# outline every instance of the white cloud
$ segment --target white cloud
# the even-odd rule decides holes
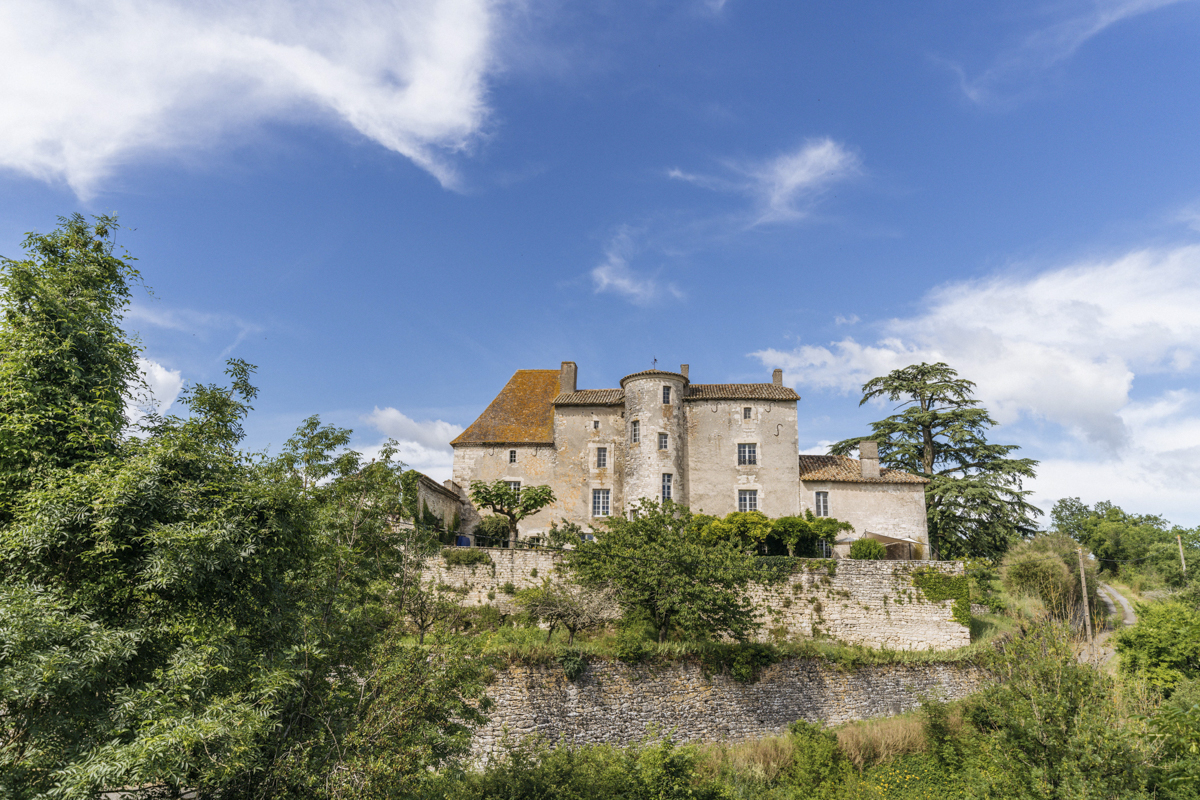
[[[795,150],[764,161],[752,163],[731,163],[727,165],[734,177],[727,178],[691,173],[675,168],[668,171],[668,177],[689,182],[712,190],[737,192],[751,196],[755,202],[752,224],[794,221],[807,217],[818,197],[834,183],[853,177],[861,172],[861,159],[845,146],[829,138],[808,140]]]
[[[152,360],[139,357],[137,363],[139,371],[146,384],[149,394],[131,398],[126,407],[124,416],[134,425],[149,413],[167,414],[183,388],[183,380],[181,372],[177,370],[171,370]]]
[[[452,477],[453,451],[448,443],[465,430],[461,426],[440,420],[420,421],[413,420],[395,408],[390,407],[381,409],[377,407],[364,419],[389,438],[395,439],[399,444],[399,457],[408,467],[419,470],[440,481]],[[378,451],[378,446],[363,449],[368,458]]]
[[[1186,386],[1196,383],[1194,366],[1200,339],[1200,245],[1136,251],[1109,260],[1078,263],[1029,277],[1008,276],[949,285],[931,292],[921,315],[882,322],[880,338],[871,344],[847,337],[827,345],[805,345],[790,351],[766,350],[754,354],[768,366],[778,366],[807,386],[857,394],[864,381],[910,363],[944,361],[978,384],[977,395],[998,420],[1016,431],[1041,426],[1031,446],[1056,453],[1042,467],[1035,489],[1042,496],[1086,495],[1102,486],[1114,499],[1128,495],[1135,511],[1151,500],[1184,509],[1200,489],[1200,473],[1191,466],[1200,454],[1200,398]],[[1175,386],[1146,398],[1133,396],[1136,379]],[[1140,492],[1147,502],[1132,502]]]
[[[638,305],[646,305],[668,294],[680,300],[683,296],[682,292],[672,284],[663,284],[654,278],[638,274],[629,266],[628,259],[633,247],[631,235],[626,231],[622,231],[615,236],[608,246],[604,262],[594,268],[591,272],[595,293],[611,292],[621,295],[631,302]]]
[[[1006,51],[985,72],[970,80],[959,66],[952,65],[959,76],[961,89],[971,101],[982,104],[1003,102],[1021,93],[1026,83],[1035,75],[1060,64],[1073,56],[1085,43],[1111,26],[1125,20],[1185,0],[1089,0],[1055,7],[1066,13],[1063,19],[1026,35],[1017,46]]]
[[[147,0],[5,0],[0,11],[0,166],[46,181],[65,180],[79,196],[90,195],[122,164],[144,153],[179,153],[211,145],[234,130],[275,119],[333,118],[387,148],[408,157],[448,187],[457,181],[447,154],[467,146],[487,116],[485,77],[493,64],[494,0],[347,0],[334,4],[303,0],[266,0],[256,3],[175,3]]]

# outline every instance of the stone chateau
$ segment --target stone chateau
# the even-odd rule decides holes
[[[775,370],[771,383],[731,384],[691,384],[686,363],[677,371],[649,370],[626,375],[619,388],[578,389],[576,363],[564,361],[559,370],[518,370],[478,419],[451,443],[454,451],[453,480],[440,487],[439,506],[456,493],[461,503],[462,533],[469,538],[481,519],[466,494],[472,481],[503,480],[515,486],[549,484],[558,501],[520,523],[520,538],[537,537],[562,518],[587,528],[608,516],[627,512],[640,498],[671,499],[698,512],[722,516],[734,511],[761,511],[771,518],[812,512],[850,522],[855,530],[837,542],[833,555],[844,556],[854,538],[867,537],[884,542],[892,559],[926,558],[928,545],[924,499],[924,477],[879,467],[875,442],[862,442],[859,458],[798,453],[798,393],[783,384],[782,370]]]

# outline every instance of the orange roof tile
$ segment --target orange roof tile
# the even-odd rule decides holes
[[[516,444],[551,444],[553,440],[553,400],[559,393],[559,370],[518,370],[478,419],[453,441],[451,445],[495,443]]]
[[[799,455],[800,479],[804,481],[832,481],[873,483],[918,484],[929,483],[928,479],[921,476],[894,469],[881,468],[879,478],[868,478],[861,475],[860,460],[844,456],[832,455]]]
[[[556,405],[582,406],[587,405],[616,405],[624,403],[624,391],[620,389],[595,389],[591,390],[580,390],[573,392],[559,394],[552,402]]]
[[[766,383],[757,384],[692,384],[688,387],[684,400],[745,399],[757,399],[791,401],[797,401],[801,398],[792,388]]]

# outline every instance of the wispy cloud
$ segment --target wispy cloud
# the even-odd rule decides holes
[[[226,314],[218,314],[185,309],[159,307],[137,303],[130,306],[125,313],[125,318],[134,328],[148,326],[183,333],[189,333],[202,340],[208,340],[215,336],[233,337],[217,357],[221,359],[226,357],[249,336],[264,331],[263,326]]]
[[[1172,467],[1200,456],[1200,395],[1185,387],[1195,384],[1200,342],[1200,245],[1135,251],[1111,259],[1078,263],[1026,277],[1008,276],[945,286],[929,294],[923,314],[882,322],[878,339],[866,343],[848,337],[826,345],[805,345],[789,351],[769,349],[754,353],[765,365],[782,367],[806,386],[856,394],[867,379],[911,363],[945,361],[978,384],[978,395],[1000,423],[1036,429],[1036,443],[1058,451],[1042,465],[1036,491],[1051,500],[1066,493],[1102,499],[1101,488],[1144,508],[1151,497],[1165,510],[1186,508],[1200,488],[1200,473]],[[1133,395],[1137,381],[1147,386],[1167,386],[1140,398]],[[1146,494],[1138,503],[1135,489]]]
[[[1056,7],[1061,15],[1058,21],[1026,35],[1019,44],[1001,54],[989,68],[972,79],[959,65],[949,64],[959,77],[961,89],[971,101],[984,105],[1005,104],[1025,94],[1035,76],[1068,60],[1088,41],[1117,23],[1185,0],[1090,0]]]
[[[861,173],[861,159],[844,145],[829,138],[808,140],[796,149],[762,161],[746,163],[732,162],[726,164],[727,175],[719,176],[688,172],[675,168],[668,171],[668,177],[689,182],[710,190],[740,193],[751,197],[754,203],[751,224],[796,221],[808,216],[819,197],[833,184]]]
[[[0,12],[0,166],[47,181],[65,181],[80,196],[92,195],[119,166],[145,153],[180,153],[211,145],[229,133],[271,120],[331,119],[408,158],[451,188],[458,180],[449,155],[468,146],[487,116],[485,79],[493,64],[495,0],[347,0],[334,4],[272,0],[249,4],[211,3],[174,4],[152,0],[6,0]]]
[[[647,305],[667,295],[681,300],[684,294],[671,283],[663,283],[653,277],[635,272],[629,265],[629,258],[634,249],[632,235],[627,231],[620,231],[610,242],[605,255],[605,260],[590,271],[596,293],[612,292],[637,305]]]
[[[453,450],[448,443],[464,431],[463,427],[440,420],[416,421],[393,407],[377,408],[363,418],[387,437],[394,439],[399,443],[399,457],[407,466],[424,472],[439,481],[451,477],[453,462]],[[363,450],[366,455],[371,456],[378,446]]]

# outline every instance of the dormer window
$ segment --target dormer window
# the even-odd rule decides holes
[[[662,391],[662,403],[665,405],[670,404],[671,400],[671,386],[663,386]]]
[[[517,450],[509,450],[509,463],[517,463]]]

